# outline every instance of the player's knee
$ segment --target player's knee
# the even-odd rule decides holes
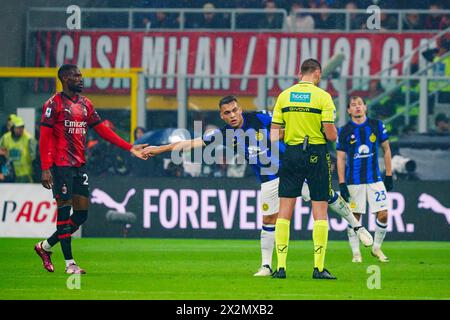
[[[276,224],[276,220],[277,220],[278,215],[277,213],[275,214],[264,216],[263,217],[263,224]]]
[[[378,221],[379,221],[383,223],[387,223],[388,213],[387,209],[382,211],[378,212],[377,217]]]

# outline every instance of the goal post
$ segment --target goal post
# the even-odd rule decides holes
[[[80,69],[84,78],[125,78],[130,79],[130,142],[134,144],[134,130],[137,126],[138,108],[138,98],[139,74],[144,70],[141,68],[116,69],[90,68],[88,69]],[[62,91],[62,86],[57,77],[58,68],[25,67],[0,67],[0,78],[51,78],[55,79],[56,87],[56,91]]]

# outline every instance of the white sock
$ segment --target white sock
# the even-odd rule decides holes
[[[52,248],[48,242],[49,241],[45,240],[41,242],[41,247],[46,251],[51,251],[51,247]]]
[[[385,223],[380,222],[377,218],[376,221],[375,234],[374,239],[373,250],[377,250],[381,248],[381,245],[385,237],[386,233],[387,224]]]
[[[67,267],[72,264],[76,264],[74,259],[69,259],[71,260],[65,260],[66,266]]]
[[[351,249],[353,255],[360,255],[360,248],[359,239],[354,230],[350,226],[347,228],[347,232]]]
[[[272,259],[273,251],[275,243],[275,225],[271,224],[263,224],[261,232],[261,247],[262,261],[262,265],[268,265],[272,268]]]
[[[346,220],[351,227],[353,228],[357,227],[361,225],[357,219],[356,219],[351,210],[349,206],[342,197],[337,193],[333,191],[334,194],[333,194],[332,198],[328,202],[331,209],[336,213]]]

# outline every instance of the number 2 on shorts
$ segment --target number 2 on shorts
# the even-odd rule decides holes
[[[88,183],[88,179],[89,179],[87,174],[85,173],[84,172],[83,177],[85,180],[83,181],[83,185],[90,185]]]

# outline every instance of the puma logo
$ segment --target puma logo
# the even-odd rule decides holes
[[[105,192],[97,188],[93,190],[91,199],[91,203],[102,204],[111,209],[113,209],[120,213],[126,214],[126,206],[130,198],[136,193],[136,189],[133,188],[128,191],[126,195],[124,200],[120,203],[117,202],[113,199]]]
[[[448,224],[450,224],[450,208],[448,208],[444,206],[436,199],[432,196],[425,193],[422,193],[419,197],[418,208],[426,209],[430,209],[435,213],[439,214],[443,214],[446,218]]]

